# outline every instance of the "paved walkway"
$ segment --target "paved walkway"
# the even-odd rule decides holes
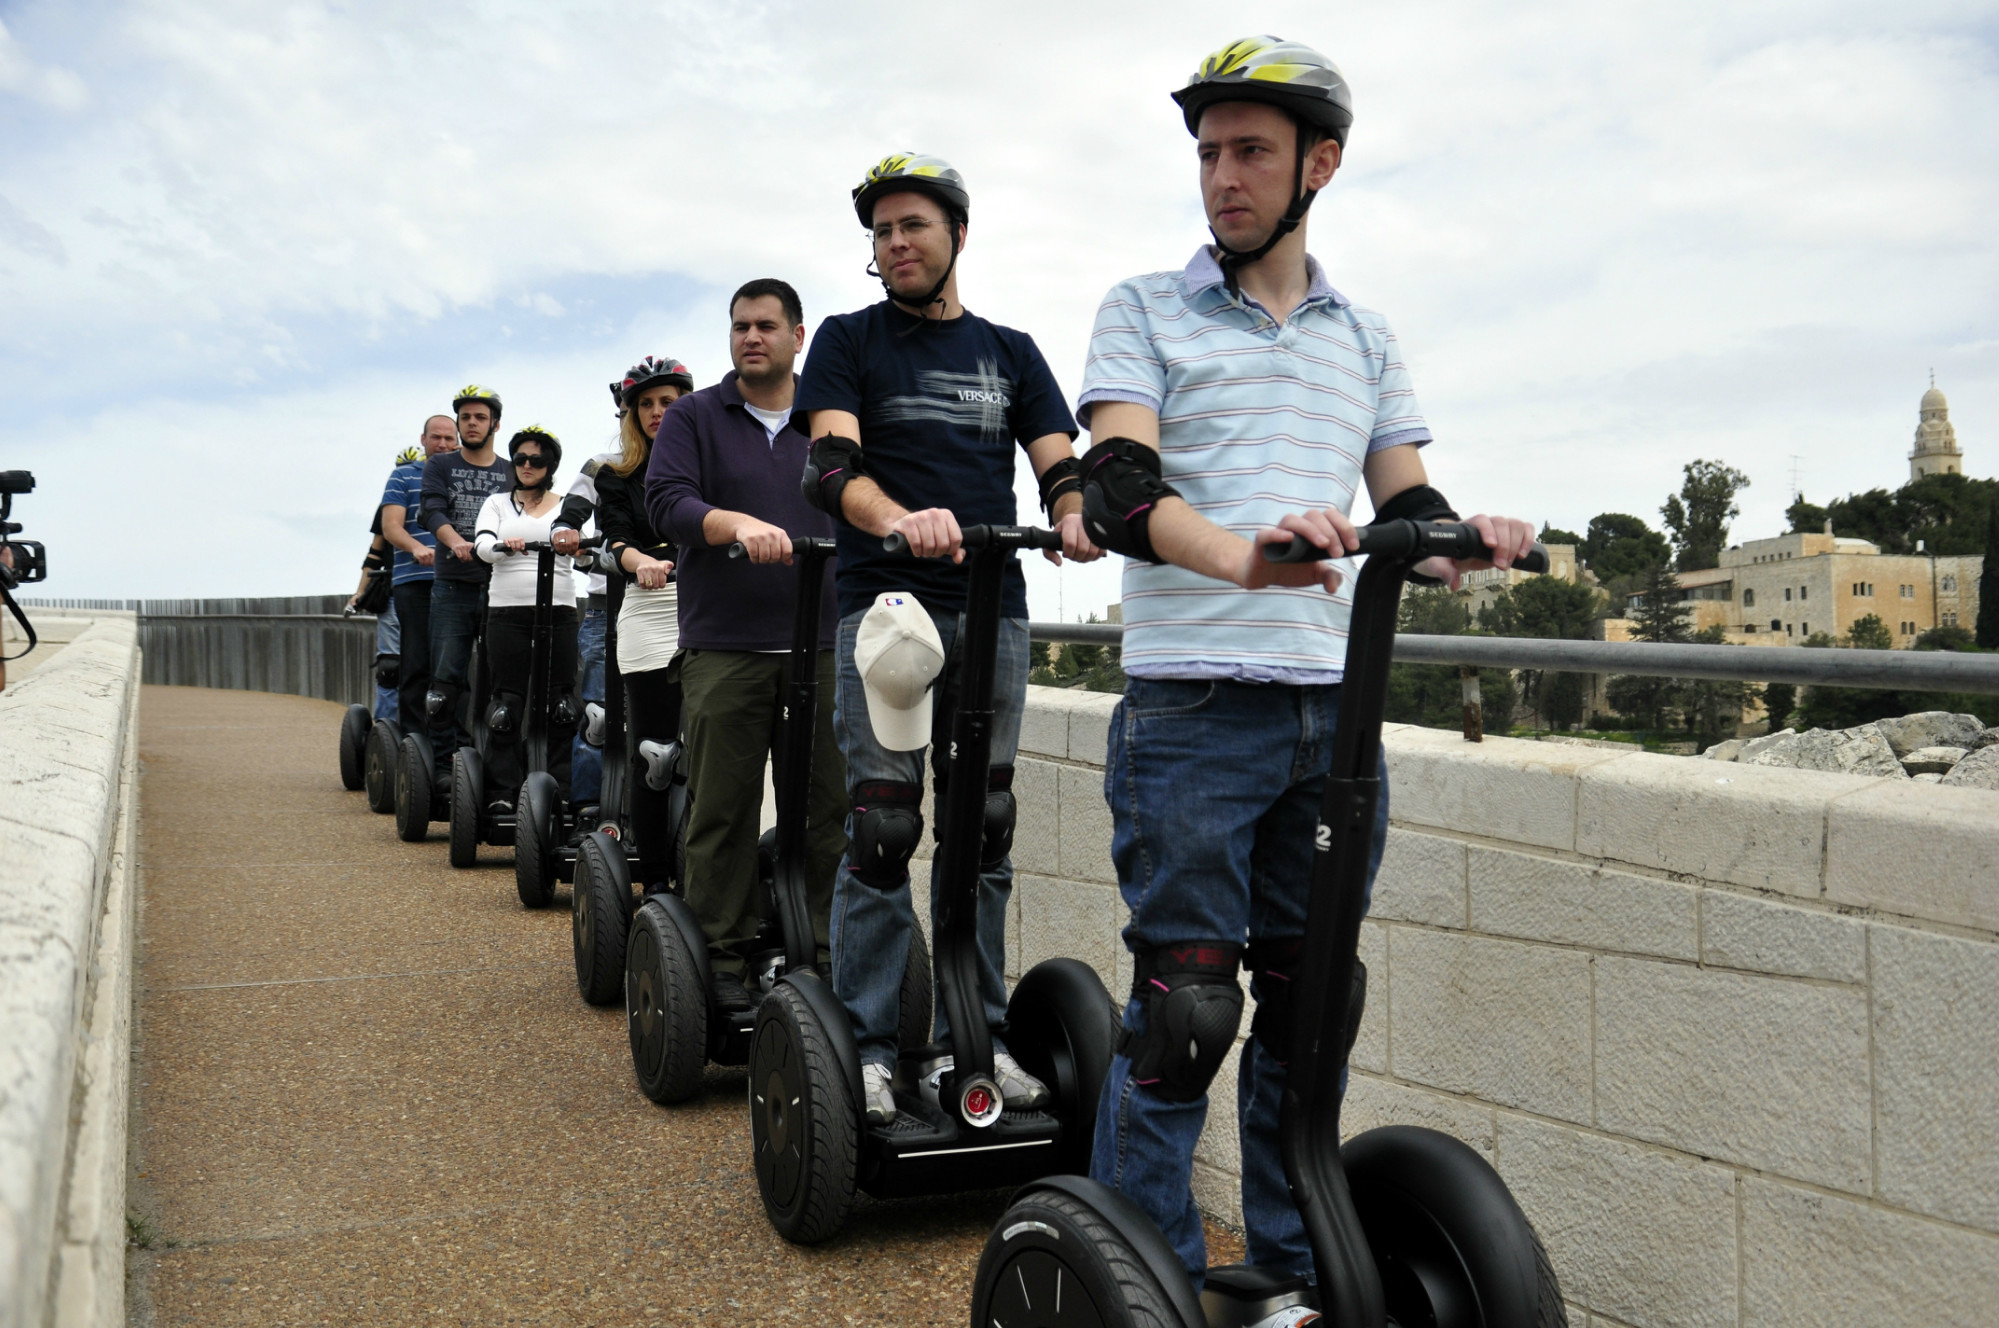
[[[549,912],[526,913],[514,897],[511,850],[484,849],[476,870],[450,869],[438,826],[427,845],[407,845],[336,778],[337,705],[268,694],[146,687],[142,707],[143,902],[135,1066],[133,1207],[150,1230],[151,1252],[135,1251],[135,1322],[164,1325],[809,1323],[962,1326],[972,1272],[1001,1195],[864,1205],[839,1239],[812,1251],[785,1245],[765,1221],[749,1164],[744,1072],[710,1069],[707,1096],[678,1110],[648,1103],[632,1080],[622,1012],[586,1008],[574,988],[565,893]]]

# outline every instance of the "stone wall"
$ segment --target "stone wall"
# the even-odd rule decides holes
[[[1986,1324],[1999,1297],[1999,793],[1501,739],[1470,746],[1453,733],[1393,726],[1387,734],[1393,830],[1362,947],[1372,984],[1344,1118],[1349,1132],[1397,1121],[1432,1126],[1463,1138],[1495,1163],[1546,1240],[1578,1326]],[[1032,688],[1014,787],[1020,802],[1009,962],[1018,971],[1056,953],[1090,961],[1119,996],[1129,985],[1100,768],[1115,697]],[[1197,1163],[1197,1193],[1213,1215],[1238,1220],[1232,1066],[1220,1076]]]
[[[124,1323],[125,1184],[140,662],[134,615],[105,612],[0,694],[0,1328],[83,1328]]]

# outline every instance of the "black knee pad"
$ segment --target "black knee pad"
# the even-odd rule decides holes
[[[850,852],[853,873],[865,883],[879,890],[896,889],[906,881],[908,864],[922,838],[921,785],[873,781],[857,784],[852,793],[852,809],[855,831]]]
[[[557,726],[575,726],[577,719],[577,713],[572,696],[566,693],[557,698],[550,710],[549,717],[551,723]]]
[[[995,871],[1008,856],[1013,841],[1017,809],[1016,800],[1010,789],[1014,768],[1009,765],[990,767],[989,789],[985,803],[980,865],[982,871]]]
[[[1200,1098],[1219,1071],[1238,1030],[1244,997],[1236,978],[1243,947],[1214,941],[1183,941],[1137,953],[1132,996],[1146,1004],[1146,1031],[1136,1036],[1128,1027],[1119,1038],[1118,1053],[1131,1059],[1133,1080],[1165,1101],[1188,1102]]]
[[[396,688],[400,679],[400,656],[392,654],[379,654],[376,659],[374,672],[377,685],[384,688]]]
[[[512,693],[500,692],[494,695],[487,710],[486,723],[489,731],[498,734],[511,733],[515,727],[521,707],[519,698]]]
[[[1252,1024],[1252,1035],[1277,1064],[1287,1066],[1292,1056],[1295,983],[1302,957],[1303,937],[1264,939],[1254,942],[1245,953],[1244,962],[1257,978],[1258,1001]],[[1367,973],[1364,963],[1356,959],[1347,1024],[1341,1035],[1340,1053],[1343,1060],[1350,1055],[1359,1030],[1365,1004]]]
[[[434,719],[455,717],[462,688],[456,684],[433,681],[426,693],[425,704],[426,713]]]

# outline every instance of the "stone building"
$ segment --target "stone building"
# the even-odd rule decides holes
[[[1475,625],[1479,610],[1491,607],[1500,589],[1514,587],[1532,576],[1515,568],[1506,569],[1488,568],[1462,574],[1460,590]],[[1597,579],[1579,564],[1577,545],[1556,543],[1545,545],[1550,565],[1546,574],[1571,583],[1581,581],[1594,587]]]
[[[1935,387],[1933,375],[1932,382],[1920,401],[1919,420],[1909,460],[1911,482],[1929,474],[1945,473],[1962,474],[1962,455],[1957,445],[1953,426],[1949,423],[1947,402],[1943,393]]]

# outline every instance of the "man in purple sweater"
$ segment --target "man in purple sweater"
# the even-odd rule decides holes
[[[735,370],[718,384],[675,401],[660,424],[646,473],[646,504],[654,528],[679,547],[680,674],[692,796],[686,844],[687,901],[704,926],[720,1009],[752,1008],[743,980],[744,952],[760,923],[756,853],[766,758],[778,751],[797,582],[791,563],[791,536],[832,537],[833,520],[805,502],[799,482],[811,440],[791,411],[797,382],[792,369],[806,339],[799,297],[788,283],[768,278],[747,282],[731,300],[730,353]],[[833,733],[832,704],[819,706],[808,814],[809,902],[820,951],[826,953],[834,875],[847,846],[845,768]],[[823,581],[818,675],[822,696],[835,691],[833,648],[837,620],[830,563]],[[730,560],[726,549],[739,541],[750,551],[748,562]]]

